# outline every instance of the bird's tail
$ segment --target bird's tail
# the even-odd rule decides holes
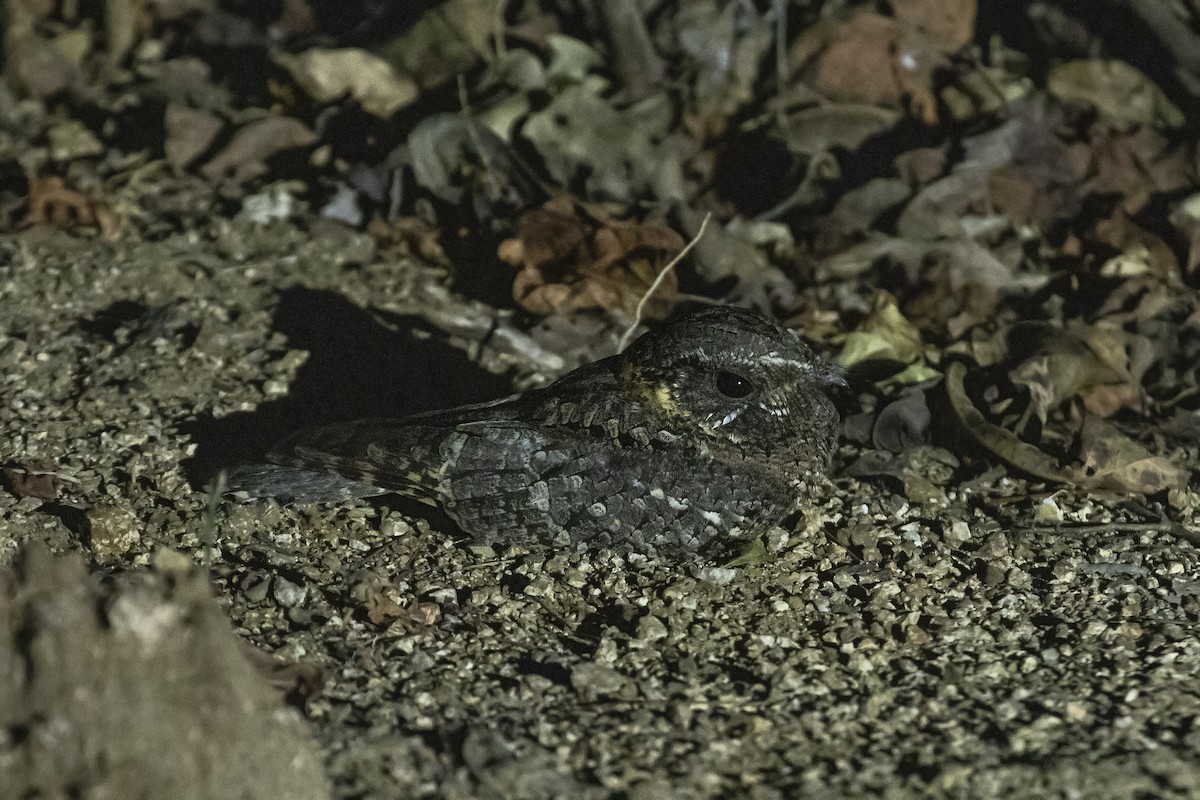
[[[283,502],[306,503],[340,503],[359,498],[383,494],[386,490],[344,477],[335,473],[273,464],[260,463],[238,466],[229,473],[229,494],[246,502],[258,499],[274,498]]]

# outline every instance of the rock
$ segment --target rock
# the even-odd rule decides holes
[[[331,792],[314,741],[300,717],[288,710],[242,654],[242,645],[211,595],[207,579],[201,573],[164,577],[146,573],[104,584],[90,580],[79,557],[56,558],[40,546],[22,552],[15,570],[0,571],[0,724],[6,730],[24,730],[26,736],[5,742],[5,758],[0,761],[0,783],[9,797],[168,797],[191,800],[237,797],[287,797],[297,800],[328,798]]]

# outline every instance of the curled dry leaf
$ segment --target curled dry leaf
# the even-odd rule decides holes
[[[909,364],[919,361],[925,353],[919,330],[908,321],[898,308],[895,298],[885,291],[879,291],[874,298],[870,313],[858,328],[847,335],[837,361],[844,366],[851,366],[865,361],[886,360]]]
[[[815,106],[784,114],[778,122],[781,132],[790,151],[814,157],[838,148],[848,151],[856,150],[869,139],[894,126],[900,120],[900,114],[896,110],[858,103],[829,103]]]
[[[1118,254],[1107,261],[1100,267],[1100,274],[1105,277],[1130,277],[1149,273],[1161,279],[1169,280],[1179,275],[1180,270],[1178,261],[1172,249],[1158,236],[1139,225],[1118,208],[1110,218],[1097,222],[1093,232],[1098,243],[1116,250]]]
[[[392,220],[375,217],[367,225],[366,231],[375,238],[382,249],[399,259],[414,256],[428,263],[449,268],[451,263],[442,246],[440,231],[421,218],[413,215]]]
[[[319,103],[333,103],[347,96],[357,101],[366,112],[385,118],[418,98],[420,89],[412,78],[398,74],[388,62],[369,52],[356,48],[327,49],[313,48],[297,54],[279,54],[275,58],[307,94]]]
[[[798,38],[788,53],[789,63],[802,71],[802,77],[820,94],[834,101],[859,102],[901,108],[906,106],[913,115],[931,124],[937,121],[936,99],[933,92],[934,73],[945,61],[945,54],[958,48],[964,35],[970,40],[974,16],[974,4],[967,0],[939,5],[944,10],[948,5],[957,7],[931,27],[927,25],[932,16],[912,2],[900,4],[898,19],[869,12],[856,13],[844,20],[826,21],[812,27]]]
[[[1108,423],[1095,417],[1087,417],[1080,433],[1080,446],[1082,465],[1078,472],[1094,485],[1101,488],[1150,494],[1163,490],[1184,488],[1188,481],[1188,471],[1165,457],[1152,455],[1143,447]]]
[[[31,183],[29,193],[29,209],[26,222],[31,225],[51,225],[66,230],[96,228],[106,238],[112,238],[119,226],[119,219],[105,204],[94,201],[76,190],[69,188],[60,177],[48,177],[35,180]]]
[[[1053,482],[1074,484],[1084,488],[1147,493],[1187,486],[1188,472],[1162,456],[1155,456],[1108,424],[1094,417],[1086,418],[1080,437],[1082,464],[1063,466],[1053,457],[1034,445],[1021,440],[1016,434],[987,420],[970,399],[964,385],[967,368],[961,361],[948,366],[945,383],[950,404],[958,420],[973,439],[995,455],[1026,473]]]
[[[542,315],[588,309],[632,313],[666,264],[685,245],[681,236],[664,225],[615,220],[596,208],[587,208],[567,197],[559,196],[521,216],[516,237],[502,242],[498,257],[519,269],[513,287],[514,299],[529,311]],[[677,276],[670,272],[646,304],[643,315],[658,318],[667,317],[674,305],[678,289]]]
[[[1053,68],[1047,78],[1047,88],[1049,93],[1065,101],[1092,106],[1112,122],[1128,125],[1178,127],[1184,124],[1185,118],[1181,111],[1170,102],[1160,88],[1136,68],[1123,61],[1092,59],[1072,61]]]
[[[1107,418],[1123,408],[1142,411],[1142,377],[1157,358],[1156,350],[1148,339],[1103,321],[1094,325],[1071,320],[1065,328],[1019,325],[1010,330],[1010,346],[1024,352],[1034,352],[1011,371],[1010,376],[1015,384],[1026,387],[1030,394],[1031,410],[1044,424],[1053,410],[1068,400],[1078,397],[1092,414]]]
[[[1194,193],[1179,203],[1170,216],[1170,222],[1178,231],[1180,236],[1186,243],[1186,271],[1188,275],[1192,275],[1200,265],[1200,193]]]
[[[1034,476],[1055,482],[1071,482],[1071,477],[1059,467],[1055,459],[1035,446],[1023,441],[1014,433],[988,421],[967,395],[964,384],[966,365],[961,362],[954,362],[947,367],[945,384],[950,404],[958,420],[975,441],[1005,461]]]
[[[183,171],[211,147],[224,125],[220,117],[213,113],[176,104],[169,104],[166,109],[164,116],[165,133],[164,150],[167,161],[177,170]]]
[[[1160,132],[1150,127],[1139,127],[1131,131],[1099,130],[1091,141],[1090,176],[1085,185],[1086,192],[1099,195],[1116,195],[1122,198],[1121,207],[1127,214],[1136,214],[1145,208],[1153,195],[1170,193],[1191,188],[1192,168],[1188,148],[1174,144]]]
[[[268,172],[267,161],[282,152],[312,146],[318,138],[308,127],[298,120],[290,117],[269,117],[249,124],[242,128],[222,150],[201,168],[200,172],[205,178],[227,190],[236,188],[247,182]]]
[[[57,465],[52,462],[35,462],[23,466],[6,468],[2,471],[9,491],[16,498],[31,497],[44,500],[54,500],[58,497],[59,481]]]

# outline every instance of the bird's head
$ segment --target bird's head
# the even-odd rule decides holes
[[[826,467],[837,437],[838,414],[829,396],[830,390],[846,385],[839,370],[815,354],[794,332],[756,312],[730,307],[714,307],[678,318],[635,341],[623,355],[625,374],[645,409],[664,421],[665,428],[681,435],[699,435],[718,446],[729,446],[749,459],[760,458],[792,464],[805,470]]]

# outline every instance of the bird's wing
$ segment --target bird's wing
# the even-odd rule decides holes
[[[271,464],[244,468],[232,488],[252,497],[272,496],[304,502],[333,502],[389,491],[440,504],[464,531],[492,541],[580,539],[598,530],[599,519],[631,522],[619,481],[639,471],[631,462],[630,441],[615,441],[623,429],[617,418],[630,407],[615,385],[611,365],[599,362],[572,373],[553,387],[498,401],[395,420],[380,419],[338,423],[299,431],[278,444],[267,457]]]
[[[573,542],[589,536],[596,502],[620,494],[618,482],[629,475],[628,452],[623,452],[599,430],[587,430],[572,426],[542,426],[514,420],[461,424],[447,443],[439,493],[447,514],[465,531],[492,542]]]
[[[368,419],[337,423],[301,430],[278,443],[267,456],[275,470],[290,471],[299,479],[306,473],[334,476],[351,485],[370,487],[375,491],[350,492],[350,496],[395,492],[420,499],[437,500],[437,490],[440,479],[439,469],[444,462],[440,454],[442,445],[454,430],[453,424],[441,424],[437,421],[377,420]],[[304,500],[313,495],[289,492],[282,495]]]

